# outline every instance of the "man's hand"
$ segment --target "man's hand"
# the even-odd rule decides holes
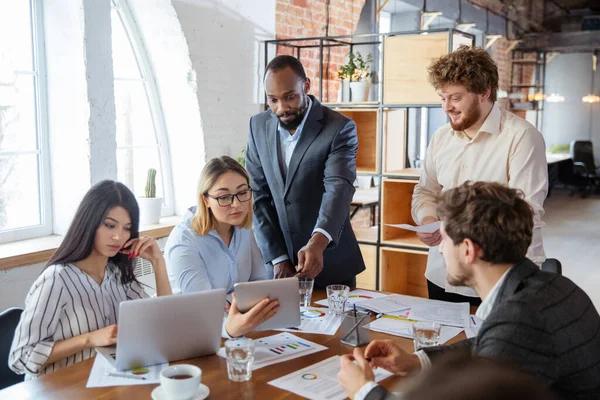
[[[267,298],[262,300],[244,314],[241,313],[237,307],[236,296],[233,292],[231,305],[226,323],[226,330],[229,335],[233,337],[244,335],[252,330],[263,322],[274,316],[280,309],[278,301]]]
[[[370,358],[370,363],[373,368],[381,367],[395,374],[403,376],[420,369],[420,362],[418,358],[415,354],[410,354],[394,344],[391,340],[377,340],[372,342],[366,347],[364,355],[366,358]]]
[[[298,259],[297,276],[299,277],[304,276],[312,278],[316,278],[323,268],[323,253],[329,243],[329,241],[326,236],[319,232],[316,232],[305,246],[298,251]]]
[[[282,278],[291,277],[295,276],[296,272],[292,264],[289,259],[274,265],[274,279],[278,279]]]
[[[418,238],[425,244],[432,247],[438,245],[441,241],[441,235],[439,229],[432,233],[425,233],[417,232]],[[421,221],[421,225],[423,225],[437,221],[437,218],[431,216],[427,216]]]
[[[353,354],[354,355],[345,355],[341,356],[340,361],[341,370],[338,374],[338,381],[350,399],[354,398],[356,394],[367,382],[375,380],[373,370],[359,348],[355,348]],[[357,363],[354,363],[355,359]]]

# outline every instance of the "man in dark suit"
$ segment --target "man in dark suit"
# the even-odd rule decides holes
[[[254,225],[258,243],[265,261],[273,266],[275,278],[295,276],[307,276],[315,279],[315,286],[322,287],[331,284],[345,284],[355,286],[357,274],[365,269],[363,258],[350,224],[349,209],[355,190],[353,184],[356,177],[356,155],[358,143],[355,123],[350,119],[324,106],[313,96],[307,94],[310,89],[310,82],[301,63],[292,56],[281,55],[274,58],[267,66],[264,79],[266,97],[270,109],[252,117],[250,123],[246,163],[254,193]]]
[[[381,367],[401,375],[428,368],[438,360],[441,355],[462,350],[477,356],[501,361],[531,374],[563,398],[574,399],[600,399],[600,316],[588,297],[578,286],[563,276],[540,271],[534,263],[524,257],[532,239],[533,212],[519,191],[491,182],[466,183],[441,195],[437,211],[442,220],[440,249],[447,266],[447,277],[449,284],[470,286],[479,294],[483,301],[476,314],[484,321],[476,337],[448,346],[425,348],[411,355],[390,341],[374,341],[367,346],[363,354],[358,348],[352,356],[343,356],[339,381],[351,398],[372,400],[387,398],[386,390],[372,382],[372,367]],[[352,363],[353,358],[358,361],[358,366]]]

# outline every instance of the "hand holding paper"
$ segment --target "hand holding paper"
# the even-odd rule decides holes
[[[412,231],[419,233],[433,233],[439,230],[441,222],[438,221],[433,222],[418,226],[414,226],[409,224],[385,224],[385,225],[393,227],[407,230]]]

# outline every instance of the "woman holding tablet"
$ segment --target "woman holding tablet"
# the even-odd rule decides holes
[[[209,160],[202,171],[198,187],[197,205],[194,215],[187,218],[173,229],[166,244],[165,251],[168,267],[169,278],[175,291],[190,292],[220,288],[224,288],[228,293],[232,293],[236,283],[268,279],[267,270],[251,229],[252,217],[252,193],[247,172],[239,163],[230,157],[225,156]],[[263,300],[245,314],[238,312],[234,295],[226,326],[226,333],[231,336],[243,335],[274,315],[279,308],[277,301]]]
[[[151,262],[155,271],[157,296],[170,295],[171,289],[167,275],[165,261],[155,240],[149,237],[138,237],[139,209],[133,193],[122,183],[106,180],[94,185],[85,195],[61,244],[39,277],[35,281],[26,298],[24,311],[14,337],[9,358],[9,367],[18,374],[26,374],[26,379],[46,374],[89,358],[94,354],[94,347],[116,344],[119,302],[148,297],[134,275],[134,259],[139,256]]]

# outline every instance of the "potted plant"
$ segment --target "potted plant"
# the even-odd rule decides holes
[[[138,202],[140,210],[140,224],[145,225],[154,224],[158,224],[160,218],[163,199],[161,197],[157,198],[156,195],[156,170],[152,168],[148,169],[147,182],[145,188],[145,197],[139,197]]]
[[[359,51],[355,53],[350,53],[348,63],[344,65],[342,65],[338,71],[338,78],[342,79],[342,101],[346,101],[343,97],[344,92],[343,89],[345,80],[349,82],[349,86],[351,94],[351,98],[353,102],[357,102],[368,101],[371,83],[369,79],[373,74],[370,70],[373,59],[370,52],[365,58]]]

